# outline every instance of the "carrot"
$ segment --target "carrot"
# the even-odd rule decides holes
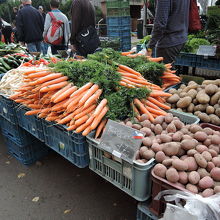
[[[135,86],[122,81],[121,81],[118,83],[122,86],[129,88],[135,88]]]
[[[99,88],[99,86],[95,84],[85,93],[85,94],[82,98],[81,100],[80,98],[79,105],[81,106],[96,92]]]
[[[70,99],[72,100],[66,108],[67,112],[70,112],[74,110],[75,108],[75,106],[76,108],[79,101],[83,96],[86,92],[86,91],[82,93],[77,97],[76,98],[74,97]]]
[[[45,119],[45,120],[50,121],[55,121],[57,118],[57,116],[47,116]]]
[[[47,114],[51,112],[51,108],[49,107],[50,108],[45,108],[41,110],[41,113],[47,113]]]
[[[22,98],[19,98],[14,100],[16,103],[22,103],[26,100]]]
[[[15,94],[10,96],[9,98],[13,100],[14,100],[18,98],[19,98],[22,93],[20,92],[19,92]]]
[[[46,82],[41,85],[43,87],[54,84],[59,83],[65,81],[69,80],[68,79],[68,77],[66,76],[62,76],[62,77],[52,80]]]
[[[80,108],[75,109],[73,113],[73,117],[81,112],[82,112],[83,107],[78,107]]]
[[[106,105],[101,111],[99,115],[97,115],[91,125],[91,130],[95,129],[106,114],[108,111],[109,109]]]
[[[47,114],[43,113],[41,113],[37,116],[40,118],[44,118],[47,117]]]
[[[108,99],[103,99],[96,108],[94,114],[93,114],[95,117],[99,115],[104,107],[106,106],[108,101],[106,100]]]
[[[168,110],[172,109],[170,107],[166,105],[151,97],[148,97],[148,100],[158,106],[167,110]]]
[[[65,103],[69,101],[69,99],[66,99],[64,100],[63,101],[56,104],[51,108],[51,111],[59,111],[66,108],[64,108]]]
[[[71,98],[76,96],[87,90],[91,87],[92,87],[93,83],[90,82],[84,85],[84,86],[80,88],[76,91],[70,96]]]
[[[84,124],[82,124],[78,127],[77,128],[75,131],[77,132],[75,133],[79,133],[85,130],[88,126],[87,126],[85,122]]]
[[[31,71],[24,72],[23,75],[28,75],[32,73],[37,73],[41,71],[44,71],[42,70],[29,70]],[[45,71],[47,71],[46,69]]]
[[[84,108],[86,108],[90,106],[99,98],[102,93],[102,89],[98,89],[86,102],[85,101]]]
[[[87,127],[91,125],[95,118],[94,115],[91,115],[88,120],[87,120],[85,124]]]
[[[31,110],[26,112],[25,115],[33,115],[37,114],[42,110],[39,109],[37,110]]]
[[[86,122],[89,118],[89,116],[88,115],[84,115],[84,116],[75,121],[75,125],[78,126],[79,126]]]
[[[126,56],[130,54],[134,53],[134,51],[130,51],[126,52],[121,52],[122,57],[123,56]]]
[[[58,89],[60,89],[67,85],[69,83],[65,81],[63,82],[62,82],[55,84],[44,87],[40,89],[40,92],[46,92]]]
[[[38,109],[42,108],[42,105],[38,104],[39,105],[35,104],[29,104],[28,107],[32,109]]]
[[[70,96],[73,92],[77,90],[77,88],[78,87],[75,86],[71,87],[65,91],[64,90],[62,94],[61,94],[56,98],[55,98],[53,102],[56,103],[60,102],[61,101],[62,101]]]
[[[92,130],[90,126],[88,127],[84,130],[82,134],[83,136],[87,136]]]
[[[164,97],[168,97],[172,96],[172,94],[163,92],[161,91],[155,91],[149,94],[151,95],[149,96],[154,97],[160,96]]]
[[[135,114],[135,116],[140,122],[140,114],[138,110],[134,105],[132,102],[131,105]]]
[[[75,116],[74,119],[76,120],[82,117],[87,114],[88,114],[93,111],[96,107],[96,105],[94,104],[92,105],[88,108],[84,110],[80,113]]]
[[[151,122],[155,121],[154,120],[153,116],[151,114],[145,107],[141,101],[136,98],[134,99],[134,103],[141,112],[143,114],[147,114]]]
[[[154,58],[151,57],[147,59],[151,62],[159,62],[163,61],[163,57],[160,57]]]
[[[146,106],[146,108],[149,112],[154,114],[157,115],[161,115],[165,116],[167,113],[163,111],[158,110],[150,107]]]
[[[127,77],[136,79],[140,79],[139,76],[129,73],[125,72],[118,72],[122,74],[121,75],[124,77]]]
[[[119,64],[118,66],[119,68],[128,72],[135,75],[140,76],[142,75],[140,73],[136,71],[131,68],[124,65]]]
[[[58,124],[67,124],[65,123],[70,122],[74,115],[72,112],[71,114],[70,114],[59,121]]]
[[[71,125],[66,129],[69,131],[75,130],[77,126],[75,125]]]
[[[46,76],[42,77],[39,79],[29,84],[32,85],[36,85],[41,84],[48,81],[59,78],[63,76],[61,73],[52,73],[54,74],[50,74]]]
[[[53,73],[50,71],[44,71],[40,72],[34,73],[28,75],[27,77],[26,75],[27,79],[32,78],[30,79],[37,78],[45,76],[48,76],[46,75]]]
[[[107,122],[107,119],[103,119],[99,125],[96,131],[95,138],[96,139],[97,139],[105,126]]]

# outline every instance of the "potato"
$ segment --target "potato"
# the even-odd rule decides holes
[[[197,171],[199,174],[201,179],[202,178],[203,178],[207,176],[210,176],[210,173],[207,172],[207,170],[203,168],[199,168]]]
[[[220,167],[220,157],[214,157],[213,156],[212,161],[216,167]]]
[[[140,129],[140,133],[141,131],[143,133],[145,137],[149,137],[152,133],[151,129],[147,128],[148,127],[144,127]]]
[[[196,97],[197,93],[198,92],[194,89],[190,89],[187,94],[189,96],[193,99]]]
[[[166,179],[171,182],[174,183],[178,182],[179,178],[179,175],[176,169],[171,167],[172,168],[169,168],[166,172]]]
[[[214,107],[210,106],[207,106],[206,111],[207,114],[213,114],[215,111]]]
[[[219,108],[218,107],[215,111],[215,115],[219,117],[220,117],[220,105]]]
[[[201,111],[196,111],[195,110],[194,115],[197,116],[202,113],[201,112]]]
[[[154,133],[157,134],[161,134],[163,130],[162,126],[160,124],[156,124],[154,128]]]
[[[207,167],[208,168],[206,168],[208,172],[212,172],[211,171],[215,166],[213,162],[208,162]]]
[[[187,155],[183,155],[179,158],[182,160],[185,160],[188,156]]]
[[[179,95],[177,94],[173,94],[173,95],[169,97],[166,101],[169,103],[174,104],[172,103],[177,103],[180,99]]]
[[[188,129],[184,127],[179,131],[182,132],[183,135],[185,135],[189,133]]]
[[[192,113],[194,112],[194,107],[195,107],[193,103],[189,103],[191,104],[187,107],[187,112]]]
[[[217,135],[213,135],[211,139],[211,143],[216,145],[220,145],[220,136]]]
[[[151,147],[151,148],[155,153],[159,151],[162,151],[162,146],[161,145],[157,143],[153,143]]]
[[[213,114],[212,114],[208,117],[210,117],[210,120],[212,124],[216,125],[220,125],[220,118],[217,116]]]
[[[213,106],[215,109],[216,110],[220,108],[220,104],[216,104]],[[219,100],[220,100],[220,99],[219,98]]]
[[[172,137],[166,134],[161,134],[160,137],[161,142],[164,143],[171,142],[172,141]]]
[[[194,134],[194,138],[199,141],[202,142],[206,140],[208,136],[205,132],[199,131],[198,131]]]
[[[155,125],[153,124],[152,123],[150,128],[153,132],[154,130]]]
[[[183,108],[181,109],[186,108],[190,105],[191,101],[192,103],[192,98],[189,96],[185,96],[187,97],[181,98],[177,103],[177,107],[179,108]]]
[[[162,164],[158,164],[154,166],[156,167],[153,168],[153,170],[155,174],[156,175],[162,178],[165,178],[166,176],[167,168]]]
[[[194,157],[186,157],[188,158],[184,159],[184,163],[185,161],[188,165],[188,171],[194,171],[198,169],[198,166]]]
[[[133,126],[131,125],[133,125],[131,121],[127,121],[126,124],[126,126],[131,127]]]
[[[164,153],[168,156],[173,156],[178,154],[180,147],[180,143],[174,142],[168,142],[170,143],[165,143],[162,150],[163,150]]]
[[[215,93],[213,96],[212,96],[210,101],[210,105],[213,106],[218,103],[218,101],[220,97],[220,92]]]
[[[145,146],[143,146],[139,149],[139,153],[142,158],[143,158],[143,153],[149,149]]]
[[[149,118],[147,114],[142,114],[140,117],[140,122],[142,122],[149,119]]]
[[[215,194],[220,193],[220,186],[215,186],[214,188],[214,192]]]
[[[151,128],[151,122],[149,120],[145,120],[140,123],[142,126],[147,128]]]
[[[167,126],[168,126],[166,122],[163,122],[162,125],[163,130],[166,130]]]
[[[200,113],[198,116],[200,120],[204,122],[209,123],[211,119],[209,117],[206,113]]]
[[[209,103],[210,99],[210,97],[206,94],[204,90],[202,90],[198,92],[196,96],[196,98],[200,104],[205,104]]]
[[[176,132],[176,128],[174,124],[175,123],[170,123],[167,127],[166,129],[168,133],[175,133]]]
[[[165,160],[166,156],[163,151],[160,151],[156,153],[155,158],[158,163],[161,163]]]
[[[176,170],[181,171],[186,171],[188,169],[188,165],[187,162],[183,161],[179,159],[174,159],[172,163],[172,165]]]
[[[182,149],[187,150],[194,149],[198,143],[199,142],[194,139],[185,139],[181,141],[181,147]]]
[[[186,187],[187,190],[193,193],[197,194],[198,193],[198,189],[197,186],[191,184],[187,184]]]
[[[209,151],[212,156],[213,157],[217,157],[218,153],[214,150],[213,149],[209,149],[208,151],[208,153]]]
[[[178,93],[177,92],[177,90],[173,88],[172,87],[169,91],[169,93],[174,94]]]
[[[202,151],[202,156],[207,160],[205,161],[209,161],[208,162],[212,160],[212,156],[211,155],[208,151],[204,151],[203,153]]]
[[[212,178],[208,176],[206,176],[202,178],[199,182],[199,187],[203,189],[212,188],[214,186],[214,182]]]
[[[176,108],[178,109],[174,108],[177,110],[181,112],[182,112],[184,111],[180,108]]]
[[[163,121],[164,123],[165,117],[166,116],[159,116],[155,118],[154,123],[154,124],[158,124],[162,125]]]
[[[218,81],[216,80],[204,80],[202,83],[202,85],[206,85],[213,84],[218,85]]]
[[[185,84],[181,84],[180,89],[182,89],[186,88],[186,85]]]
[[[215,167],[211,170],[210,174],[213,180],[218,181],[220,181],[220,168],[219,167]]]
[[[209,147],[209,149],[215,150],[219,155],[219,152],[220,150],[218,145],[213,145],[212,143]]]
[[[217,92],[218,88],[217,86],[213,84],[210,84],[205,86],[205,90],[206,94],[211,95],[215,94]]]
[[[187,94],[186,92],[180,92],[179,95],[180,98],[182,98],[188,95]]]
[[[178,119],[179,120],[174,120],[173,123],[175,126],[177,130],[181,130],[184,126],[183,122],[182,122]]]
[[[212,135],[213,134],[213,130],[211,128],[207,127],[202,130],[208,135]]]
[[[173,120],[173,115],[170,113],[168,113],[165,117],[165,122],[168,124],[172,122]]]
[[[182,136],[184,137],[182,138],[183,140],[186,139],[191,140],[193,138],[189,135],[186,134]]]
[[[173,159],[165,159],[162,163],[164,166],[169,167],[172,165]]]
[[[194,155],[194,157],[197,163],[200,167],[205,168],[207,167],[207,162],[203,156],[201,154],[197,153]]]
[[[133,123],[132,128],[139,130],[143,127],[139,124],[134,124]]]
[[[187,155],[190,156],[195,156],[193,155],[199,152],[194,149],[191,149],[187,151]]]
[[[186,155],[187,157],[186,152],[186,151],[181,148],[180,148],[178,153],[177,156],[180,157]]]
[[[189,173],[188,178],[189,182],[192,184],[196,185],[200,180],[200,176],[198,172],[194,171],[193,171]]]
[[[179,181],[180,183],[185,185],[186,184],[188,183],[188,176],[186,172],[182,171],[180,171],[179,173],[178,171],[179,177]]]
[[[195,149],[200,153],[205,152],[203,151],[208,151],[208,148],[204,145],[197,145]]]
[[[206,198],[207,197],[209,197],[213,195],[214,194],[214,190],[210,188],[207,188],[209,189],[205,189],[202,193],[202,196]]]
[[[155,157],[155,155],[154,151],[150,150],[146,150],[148,151],[144,151],[143,154],[143,159],[149,160]]]
[[[194,106],[199,104],[196,98],[194,98],[192,102],[194,105]],[[194,111],[195,111],[195,110],[194,109]]]
[[[145,137],[145,139],[144,137],[142,142],[144,146],[151,147],[152,145],[152,141],[149,137]]]
[[[176,142],[180,142],[182,138],[183,135],[182,132],[177,132],[172,136],[172,140]]]

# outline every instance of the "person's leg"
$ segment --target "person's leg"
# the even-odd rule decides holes
[[[179,54],[184,45],[185,44],[180,44],[182,45],[173,46],[175,47],[163,48],[157,48],[156,51],[156,56],[159,57],[163,57],[164,59],[163,61],[166,65],[167,63],[171,63],[175,62],[176,58]]]
[[[51,53],[54,55],[58,54],[57,50],[55,45],[51,45]]]
[[[27,48],[29,52],[37,52],[36,44],[34,43],[27,43]]]
[[[35,42],[37,52],[41,52],[42,50],[42,42]]]

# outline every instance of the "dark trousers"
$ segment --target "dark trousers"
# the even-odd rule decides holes
[[[67,46],[63,45],[51,45],[51,51],[53,55],[58,54],[58,50],[67,50]]]
[[[156,48],[156,56],[159,57],[164,57],[163,63],[164,62],[165,64],[169,63],[171,63],[175,62],[176,58],[179,54],[184,45],[185,44],[180,44],[182,45],[173,46],[175,47],[161,48]]]
[[[5,42],[6,44],[11,43],[11,39],[12,29],[10,26],[6,26],[6,27],[2,29],[2,33],[4,36]]]

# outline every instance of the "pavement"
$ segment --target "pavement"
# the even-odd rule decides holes
[[[25,166],[21,164],[14,158],[7,154],[7,150],[1,135],[0,137],[0,220],[88,220],[135,220],[137,203],[135,200],[94,173],[88,168],[80,169],[75,166],[53,151],[45,158],[41,161],[31,166]]]

